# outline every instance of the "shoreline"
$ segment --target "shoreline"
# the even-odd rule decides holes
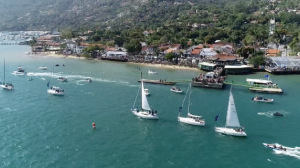
[[[169,69],[184,70],[200,71],[199,69],[194,67],[190,68],[191,67],[185,67],[176,65],[172,65],[156,64],[144,63],[126,62],[128,64],[136,65],[141,66],[145,66],[159,68]],[[58,57],[63,58],[80,59],[86,59],[85,57],[69,56],[61,54],[57,54],[53,52],[40,52],[36,53],[30,53],[27,55],[38,56],[45,56]],[[104,61],[106,60],[93,59],[89,59],[92,60],[100,61]],[[107,62],[111,62],[113,61],[109,61]],[[87,60],[89,60],[88,58]]]

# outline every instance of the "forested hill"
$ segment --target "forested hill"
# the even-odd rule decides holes
[[[299,16],[294,13],[286,14],[288,9],[297,9],[300,0],[206,0],[0,0],[0,30],[45,30],[70,28],[74,30],[80,28],[106,28],[108,27],[121,29],[126,28],[132,28],[137,27],[147,29],[154,29],[163,25],[187,25],[196,23],[199,24],[212,24],[218,27],[231,27],[231,29],[240,29],[243,23],[247,23],[255,21],[261,24],[266,24],[271,17],[275,17],[284,23],[291,21],[295,22],[299,25],[300,21]]]

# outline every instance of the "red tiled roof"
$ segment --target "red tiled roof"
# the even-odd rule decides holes
[[[201,49],[195,49],[197,48],[193,49],[194,50],[190,53],[193,55],[199,55],[201,51]]]

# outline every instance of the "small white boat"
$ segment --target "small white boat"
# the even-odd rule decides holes
[[[32,81],[33,79],[34,78],[29,78],[28,81]]]
[[[150,70],[148,70],[148,74],[157,74],[157,72]]]
[[[246,137],[247,135],[244,131],[244,130],[240,125],[236,110],[234,99],[232,94],[231,90],[230,90],[228,106],[227,113],[226,122],[225,127],[215,127],[215,131],[219,133],[221,133],[227,135],[235,136]],[[217,115],[215,119],[217,121],[218,121],[219,115]]]
[[[47,90],[48,93],[53,95],[64,96],[64,90],[63,90],[58,87],[52,86],[51,88]]]
[[[25,75],[26,73],[24,69],[20,66],[19,66],[17,71],[13,71],[13,74],[16,75]]]
[[[38,69],[43,70],[47,70],[47,67],[43,66],[39,67],[38,68]]]
[[[146,96],[150,95],[149,90],[148,89],[144,89],[145,93]]]
[[[275,101],[273,100],[275,99],[270,99],[264,98],[261,96],[256,96],[252,98],[253,101],[262,102],[267,102],[267,103]]]
[[[179,108],[178,121],[183,123],[197,126],[205,126],[205,120],[201,118],[203,117],[201,116],[199,116],[190,114],[189,110],[190,104],[191,91],[190,90],[189,98],[188,113],[187,117],[182,117],[180,116],[183,104],[184,104],[185,98],[184,99],[182,106]],[[191,86],[191,83],[187,91],[186,96],[188,92],[188,91]]]
[[[179,87],[173,86],[172,87],[170,90],[173,92],[178,93],[183,93],[183,89],[182,91]]]
[[[271,144],[263,143],[263,145],[267,148],[269,148],[275,150],[286,151],[286,148],[284,148],[281,146],[276,146],[275,144]]]
[[[141,110],[138,109],[138,107],[134,108],[135,106],[136,101],[138,96],[138,93],[137,95],[132,109],[131,110],[133,114],[141,118],[146,119],[156,120],[159,119],[157,113],[157,111],[152,110],[149,105],[145,92],[143,83],[143,79],[141,79],[141,87],[140,86],[139,90],[141,89]]]
[[[93,81],[89,78],[86,78],[85,81],[87,82],[91,82]]]
[[[13,90],[14,88],[14,86],[10,83],[4,83],[0,85],[0,87],[6,90]]]
[[[4,82],[2,83],[1,83],[0,87],[6,90],[14,90],[14,88],[13,84],[9,83],[5,83],[5,60],[4,61]]]
[[[67,82],[67,79],[63,77],[59,77],[58,80],[62,82]]]

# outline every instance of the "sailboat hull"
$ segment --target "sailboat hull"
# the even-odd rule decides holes
[[[150,114],[148,113],[150,112],[145,111],[141,111],[137,112],[136,110],[132,110],[132,113],[137,116],[144,119],[158,120],[159,119],[157,114],[152,114],[154,115]]]
[[[236,131],[235,129],[231,128],[219,127],[215,127],[215,131],[219,133],[221,133],[227,135],[236,136],[245,137],[248,135],[243,131]]]
[[[14,88],[12,86],[0,85],[0,87],[6,90],[13,90]]]
[[[196,120],[192,118],[182,117],[178,117],[178,121],[183,123],[197,126],[205,126],[205,121],[201,120],[196,121]]]

